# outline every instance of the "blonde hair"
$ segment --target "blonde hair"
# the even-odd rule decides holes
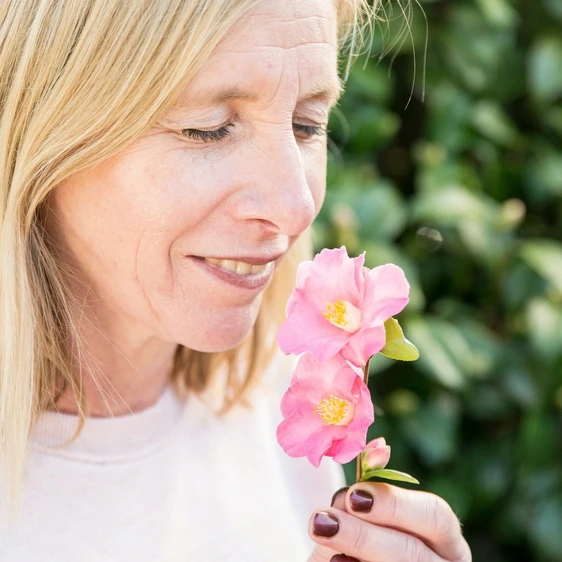
[[[238,18],[254,5],[257,0],[172,0],[123,2],[112,0],[3,0],[0,6],[0,479],[7,493],[1,494],[10,510],[17,505],[23,480],[28,435],[40,413],[55,404],[62,387],[71,386],[82,408],[85,400],[68,343],[78,334],[71,310],[76,306],[62,279],[61,262],[47,236],[44,223],[47,196],[60,182],[117,154],[142,134],[170,107],[183,86],[198,70]],[[226,407],[242,397],[250,382],[269,360],[275,340],[266,333],[265,327],[278,324],[295,275],[296,265],[310,253],[305,237],[294,248],[268,290],[253,332],[238,349],[218,354],[200,354],[178,346],[172,377],[198,392],[206,388],[210,374],[222,363],[234,374],[242,353],[246,360],[247,372],[244,377],[232,375],[227,382]],[[370,22],[375,11],[366,0],[337,0],[341,42],[352,36],[351,47],[356,52],[361,23]]]

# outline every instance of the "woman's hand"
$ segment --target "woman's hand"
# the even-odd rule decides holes
[[[409,490],[381,483],[363,482],[335,493],[331,507],[314,513],[309,521],[309,534],[318,545],[307,562],[472,562],[471,551],[462,535],[460,522],[448,504],[437,496],[429,493]]]

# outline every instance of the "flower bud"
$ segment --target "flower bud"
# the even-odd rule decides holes
[[[385,468],[389,461],[390,460],[391,450],[390,446],[386,445],[385,437],[380,437],[369,442],[366,446],[362,454],[362,463],[364,471],[369,470]]]

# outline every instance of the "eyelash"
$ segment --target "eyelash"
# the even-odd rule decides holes
[[[226,138],[230,134],[228,130],[232,125],[229,124],[214,130],[182,129],[181,134],[192,140],[196,140],[205,142],[218,142]],[[293,124],[293,130],[304,134],[308,138],[315,136],[320,136],[324,135],[328,132],[324,126],[316,125]]]

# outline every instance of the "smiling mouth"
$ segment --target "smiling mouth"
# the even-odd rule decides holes
[[[258,275],[264,272],[273,262],[269,262],[265,264],[254,265],[240,261],[228,260],[222,260],[211,258],[202,258],[207,262],[224,270],[245,277],[247,276]]]

